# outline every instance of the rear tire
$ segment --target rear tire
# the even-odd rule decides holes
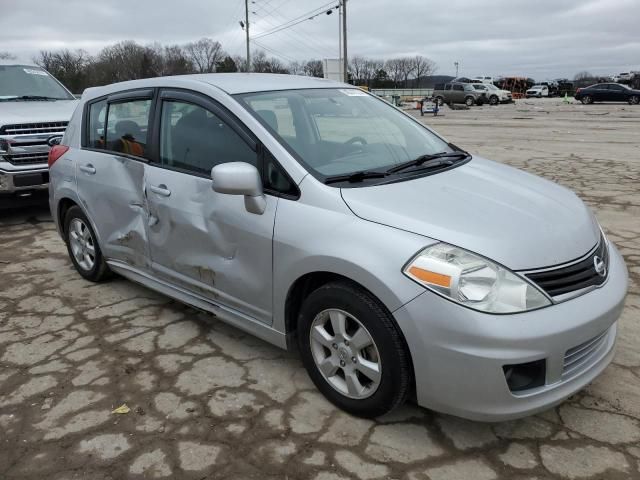
[[[593,100],[591,96],[589,95],[587,95],[581,98],[581,102],[586,105],[593,103]]]
[[[444,98],[439,96],[438,98],[437,96],[435,100],[438,105],[438,106],[442,106],[444,103]]]
[[[72,206],[66,213],[64,221],[64,226],[65,238],[70,259],[74,265],[79,274],[86,279],[93,282],[99,282],[107,278],[110,272],[104,259],[95,234],[88,219],[82,210],[77,206]]]
[[[412,373],[410,358],[403,338],[391,315],[378,300],[365,290],[346,281],[336,281],[325,285],[312,292],[303,302],[298,319],[298,343],[304,366],[315,385],[326,398],[340,408],[354,415],[366,418],[378,417],[396,408],[405,401],[411,387]]]
[[[629,98],[629,104],[632,105],[636,105],[640,104],[640,96],[636,95],[634,95]]]

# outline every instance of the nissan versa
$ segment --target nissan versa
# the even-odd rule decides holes
[[[86,90],[61,143],[50,151],[50,207],[76,270],[86,279],[98,282],[113,272],[201,309],[282,348],[297,346],[312,381],[328,399],[348,412],[368,418],[386,413],[414,394],[420,406],[468,418],[491,421],[528,415],[558,403],[593,380],[613,358],[617,319],[622,309],[627,285],[627,270],[615,246],[607,240],[591,211],[570,191],[551,182],[465,152],[393,106],[355,87],[323,79],[261,74],[212,74],[139,80]]]

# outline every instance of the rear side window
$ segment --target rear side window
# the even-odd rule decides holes
[[[180,101],[164,101],[162,107],[160,137],[160,155],[162,164],[168,167],[187,171],[203,175],[210,175],[211,169],[216,165],[229,162],[245,162],[257,166],[257,154],[234,130],[215,114],[200,106]]]
[[[110,104],[108,109],[106,135],[106,149],[117,152],[140,157],[144,157],[146,152],[147,147],[146,143],[151,105],[151,100],[134,100]]]
[[[463,91],[464,89],[462,85],[453,85],[453,89],[457,91]]]
[[[90,148],[104,149],[105,147],[104,128],[106,116],[107,105],[106,100],[93,103],[89,106],[88,137],[86,146]]]

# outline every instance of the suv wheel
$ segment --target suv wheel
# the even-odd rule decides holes
[[[637,105],[640,104],[640,96],[636,95],[634,95],[629,98],[629,104],[633,105]]]
[[[364,290],[347,282],[339,281],[327,284],[312,292],[303,303],[298,320],[298,342],[303,362],[314,384],[331,402],[351,414],[367,418],[373,418],[387,413],[405,401],[411,385],[411,368],[409,356],[403,339],[392,317],[375,297]]]
[[[437,96],[435,100],[438,105],[438,106],[442,106],[444,103],[444,98],[440,96]]]
[[[489,104],[494,106],[498,104],[499,103],[499,99],[496,95],[492,95],[489,100]]]
[[[109,272],[109,270],[103,257],[94,232],[89,221],[83,211],[77,206],[72,206],[65,215],[64,227],[68,252],[73,264],[78,272],[86,279],[94,282],[98,282],[105,278]]]
[[[469,96],[465,98],[465,105],[469,107],[473,106],[476,103],[473,97]]]
[[[581,102],[586,105],[586,104],[590,104],[593,103],[593,100],[591,96],[589,95],[584,95],[586,96],[582,97]]]

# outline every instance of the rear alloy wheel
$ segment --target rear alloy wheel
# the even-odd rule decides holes
[[[591,96],[589,95],[585,95],[587,96],[582,97],[581,102],[586,105],[589,104],[593,103],[593,100]]]
[[[470,96],[465,98],[465,105],[469,107],[473,106],[476,103],[473,97]]]
[[[491,96],[489,100],[489,104],[493,106],[497,105],[499,103],[499,99],[497,96],[493,95],[494,96]]]
[[[629,98],[629,104],[633,105],[637,105],[640,104],[640,96],[636,95],[634,95]]]
[[[66,234],[66,241],[69,255],[77,271],[86,279],[94,282],[98,282],[105,278],[109,272],[96,239],[96,236],[84,212],[77,206],[73,206],[67,212],[65,218],[64,230]]]
[[[408,394],[412,377],[410,360],[403,338],[393,318],[380,303],[368,292],[345,281],[337,281],[325,285],[312,292],[303,303],[298,320],[298,343],[304,365],[317,388],[334,404],[353,415],[370,418],[385,414],[404,402]]]

